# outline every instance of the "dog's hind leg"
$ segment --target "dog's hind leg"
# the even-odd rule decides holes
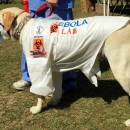
[[[122,54],[125,56],[121,56],[120,53],[118,56],[120,57],[117,57],[113,55],[115,57],[114,59],[109,57],[108,60],[110,64],[111,69],[115,78],[120,84],[127,94],[130,96],[130,62],[128,58],[127,56],[126,58],[126,54]],[[129,57],[130,59],[130,56]],[[121,60],[118,60],[119,59]]]
[[[104,48],[104,53],[107,58],[114,76],[129,96],[130,96],[130,24],[128,29],[127,27],[126,27],[112,34],[106,41]],[[128,119],[128,120],[124,122],[126,126],[130,126],[130,119]]]
[[[52,72],[53,81],[53,85],[55,89],[55,91],[54,91],[52,99],[48,102],[48,105],[57,105],[59,103],[62,96],[62,73],[60,72]]]
[[[110,65],[112,71],[116,80],[119,82],[122,87],[128,94],[130,97],[130,35],[130,25],[128,26],[127,26],[122,29],[115,32],[106,40],[104,48],[104,53],[107,58]]]
[[[123,55],[119,53],[123,53],[118,51],[117,50],[117,54],[115,54],[115,52],[116,50],[112,52],[112,51],[111,49],[111,54],[107,55],[108,61],[110,65],[110,67],[116,80],[119,82],[122,87],[128,94],[130,97],[130,59],[129,60],[127,54],[126,55],[124,51]],[[129,54],[129,59],[130,57],[130,56]],[[119,47],[118,48],[119,50]]]

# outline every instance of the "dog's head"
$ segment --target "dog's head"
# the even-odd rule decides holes
[[[12,35],[13,32],[15,28],[16,30],[16,28],[19,24],[22,19],[27,16],[29,16],[29,14],[25,12],[21,9],[16,7],[12,7],[10,8],[6,8],[0,11],[0,21],[1,27],[2,25],[5,32],[9,32],[12,37],[13,33]]]
[[[16,7],[10,7],[12,8],[7,8],[0,11],[0,22],[3,26],[6,31],[10,31],[9,30],[14,20],[17,16],[23,12],[23,10]]]

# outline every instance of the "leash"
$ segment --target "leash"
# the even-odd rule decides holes
[[[36,14],[42,10],[46,9],[48,7],[47,3],[46,3],[42,5],[37,9],[32,17],[34,18]],[[50,6],[50,11],[47,17],[51,15],[54,9],[54,7],[52,6]]]
[[[21,2],[23,6],[24,11],[28,12],[29,14],[29,5],[28,1],[22,0]]]

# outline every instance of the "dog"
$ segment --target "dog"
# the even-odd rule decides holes
[[[62,72],[76,69],[80,69],[91,82],[97,87],[98,85],[97,81],[97,77],[101,75],[99,64],[101,57],[106,57],[108,61],[115,78],[120,84],[129,96],[130,94],[130,21],[128,17],[104,16],[98,16],[67,21],[51,19],[52,18],[31,18],[28,13],[24,12],[23,10],[16,7],[10,7],[12,8],[7,8],[0,11],[0,25],[2,29],[0,29],[2,35],[4,39],[10,38],[14,40],[19,40],[23,47],[23,50],[26,56],[27,60],[28,69],[32,84],[30,91],[38,96],[38,100],[37,105],[32,107],[30,111],[34,114],[41,112],[43,103],[45,101],[45,97],[52,93],[53,93],[53,97],[49,103],[55,105],[59,102],[62,95]],[[125,123],[129,126],[129,121]]]

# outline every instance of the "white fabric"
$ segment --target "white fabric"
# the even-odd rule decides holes
[[[50,14],[52,15],[48,17],[45,19],[56,20],[61,20],[63,19],[56,14]]]
[[[30,20],[30,21],[23,34],[21,38],[22,39],[23,49],[27,59],[27,63],[30,77],[31,79],[32,85],[30,89],[31,92],[40,95],[46,96],[54,91],[52,76],[52,71],[58,71],[63,72],[75,69],[79,69],[82,70],[85,75],[89,78],[91,82],[97,86],[97,80],[95,74],[99,74],[100,70],[98,65],[98,61],[96,62],[95,62],[97,55],[99,52],[106,38],[113,32],[119,29],[125,25],[129,19],[130,18],[124,17],[119,17],[113,16],[115,17],[109,16],[105,17],[101,16],[97,16],[95,17],[84,18],[80,19],[67,21],[58,20],[60,21],[55,20],[51,20],[39,18]],[[29,54],[32,47],[32,39],[37,35],[41,35],[44,37],[45,43],[45,49],[47,52],[47,57],[41,57],[35,58]],[[50,26],[54,23],[58,23],[58,32],[54,32],[50,34]],[[40,25],[41,26],[45,29],[44,30],[41,34],[37,34],[37,29]]]
[[[0,25],[0,43],[4,43],[4,39],[9,39],[9,35],[8,34],[2,25]]]

